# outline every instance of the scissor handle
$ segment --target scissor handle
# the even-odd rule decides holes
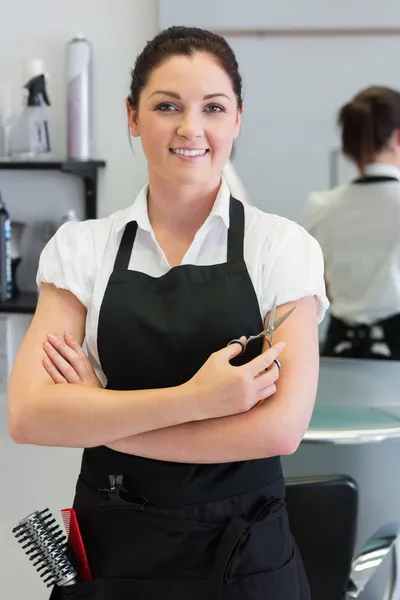
[[[240,345],[241,347],[241,352],[238,354],[240,355],[244,353],[246,349],[247,343],[248,342],[238,339],[233,339],[226,345],[228,346],[236,343]]]

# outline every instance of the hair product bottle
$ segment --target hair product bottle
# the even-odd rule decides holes
[[[67,153],[69,159],[78,160],[86,160],[93,158],[92,137],[92,51],[90,42],[81,35],[78,35],[68,42],[66,50],[67,92]]]

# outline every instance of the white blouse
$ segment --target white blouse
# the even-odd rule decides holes
[[[369,324],[400,312],[400,171],[395,165],[371,164],[366,167],[366,175],[380,175],[396,177],[399,181],[380,182],[365,184],[346,184],[327,191],[312,193],[308,199],[305,227],[320,243],[324,255],[326,279],[331,299],[331,311],[334,316],[350,323],[364,323]]]
[[[86,342],[89,356],[101,383],[105,385],[106,379],[100,365],[97,347],[97,330],[99,313],[105,291],[113,266],[124,228],[129,221],[137,221],[138,229],[128,269],[140,271],[154,277],[160,277],[171,269],[155,237],[147,212],[147,184],[141,190],[132,205],[105,218],[80,222],[68,222],[61,226],[41,254],[37,276],[37,283],[45,282],[70,291],[87,307],[86,332]],[[318,318],[321,322],[328,306],[323,277],[323,258],[319,244],[300,225],[278,216],[265,213],[253,206],[245,205],[245,224],[244,257],[259,303],[261,315],[264,319],[270,308],[276,294],[279,305],[311,294],[318,298]],[[230,191],[223,177],[221,187],[210,215],[198,231],[181,264],[209,265],[227,262],[227,233],[229,226],[229,207]]]

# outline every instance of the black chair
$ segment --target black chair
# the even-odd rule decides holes
[[[399,535],[399,524],[388,524],[381,528],[367,542],[358,556],[354,557],[358,508],[358,490],[355,481],[347,476],[317,476],[319,477],[286,478],[286,501],[291,529],[303,560],[310,586],[312,600],[339,600],[357,598],[380,566],[386,555],[392,551],[393,563],[390,580],[386,594],[386,600],[393,600],[399,597],[398,571],[396,545]]]

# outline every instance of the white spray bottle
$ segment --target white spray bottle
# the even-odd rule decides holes
[[[47,157],[51,151],[51,147],[49,118],[47,108],[50,104],[46,88],[46,78],[41,60],[27,61],[26,69],[27,73],[27,79],[24,87],[27,91],[26,105],[23,109],[21,114],[13,127],[11,135],[11,148],[13,156],[17,156],[21,158]]]

